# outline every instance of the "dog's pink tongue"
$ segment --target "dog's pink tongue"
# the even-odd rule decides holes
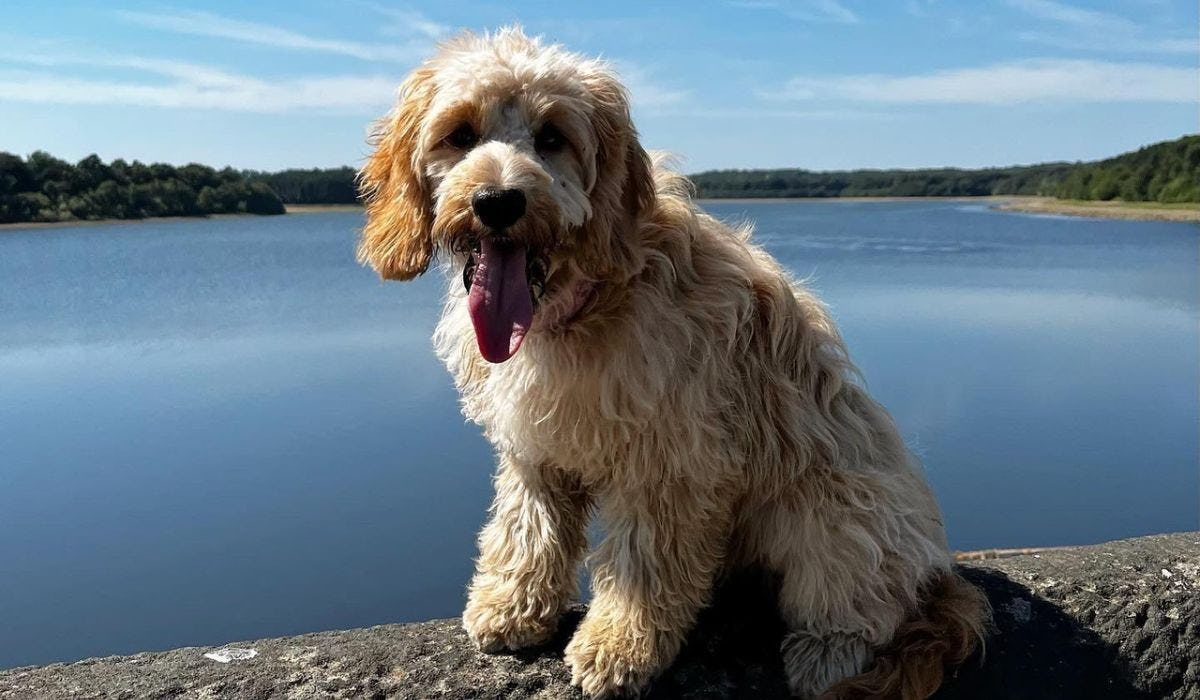
[[[468,297],[468,306],[481,354],[489,362],[500,363],[509,359],[517,352],[532,321],[533,309],[526,273],[526,248],[522,245],[506,243],[499,244],[485,237],[481,243]]]

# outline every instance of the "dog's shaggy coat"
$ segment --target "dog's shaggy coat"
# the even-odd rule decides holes
[[[455,272],[434,345],[461,389],[464,414],[482,426],[499,455],[495,497],[462,622],[472,639],[485,651],[531,646],[549,638],[573,596],[592,510],[601,515],[606,536],[590,559],[595,597],[565,653],[574,682],[590,695],[637,692],[671,663],[722,573],[741,566],[765,566],[778,580],[778,605],[790,631],[781,650],[790,686],[797,695],[926,697],[939,686],[945,666],[965,660],[981,635],[987,611],[980,595],[953,572],[938,507],[888,414],[861,388],[834,323],[820,302],[750,240],[749,227],[732,229],[695,207],[686,180],[653,163],[635,138],[625,92],[606,66],[507,29],[490,36],[465,35],[446,43],[404,82],[396,109],[378,123],[374,153],[360,175],[368,210],[359,256],[387,279],[409,279],[425,271],[439,250]],[[533,322],[480,310],[497,290],[475,266],[499,267],[497,249],[527,254]],[[528,207],[512,225],[496,231],[481,221],[475,195],[498,188],[523,192]],[[512,323],[512,347],[495,350],[482,335]]]

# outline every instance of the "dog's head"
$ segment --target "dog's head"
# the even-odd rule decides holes
[[[606,65],[527,37],[518,29],[506,29],[489,36],[464,35],[442,45],[436,55],[413,72],[402,84],[397,108],[377,123],[373,138],[375,150],[360,175],[367,216],[358,256],[386,279],[408,280],[424,272],[440,250],[461,272],[480,350],[492,362],[508,360],[516,351],[544,300],[573,295],[580,280],[600,281],[629,267],[629,238],[641,214],[651,206],[655,195],[648,156],[639,144],[631,122],[626,92]]]

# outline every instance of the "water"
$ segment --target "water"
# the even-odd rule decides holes
[[[490,491],[490,448],[459,415],[450,379],[432,356],[429,339],[439,309],[440,279],[384,285],[352,260],[357,213],[9,231],[0,238],[0,667],[458,614]],[[890,408],[924,462],[943,504],[953,547],[965,549],[1080,543],[1197,527],[1198,227],[1182,224],[1092,221],[1004,214],[960,202],[706,204],[721,218],[757,220],[759,240],[828,300],[873,391]]]

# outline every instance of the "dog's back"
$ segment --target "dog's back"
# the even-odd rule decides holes
[[[828,690],[838,697],[927,697],[940,685],[944,667],[963,662],[981,640],[988,611],[983,595],[953,572],[940,512],[921,470],[886,411],[865,392],[829,312],[809,290],[791,278],[766,252],[751,245],[748,228],[734,229],[706,215],[686,211],[692,204],[678,178],[660,172],[659,200],[674,220],[658,232],[690,228],[687,251],[674,251],[671,260],[688,260],[692,269],[672,270],[680,278],[699,277],[700,298],[675,303],[678,309],[693,304],[703,318],[723,304],[736,310],[711,325],[711,358],[729,378],[722,419],[742,465],[741,501],[729,562],[763,565],[781,575],[780,606],[793,630],[784,650],[793,690],[805,696]],[[723,325],[735,318],[739,324],[731,334]]]

